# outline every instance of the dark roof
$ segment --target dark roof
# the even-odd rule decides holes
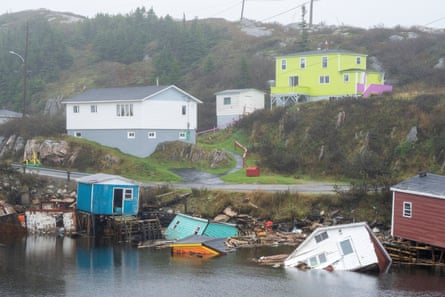
[[[168,86],[150,86],[128,87],[99,88],[86,90],[86,91],[71,98],[63,100],[63,103],[84,102],[90,102],[121,101],[126,100],[139,101],[147,99],[161,92],[170,88],[173,88],[183,93],[192,99],[200,103],[201,101],[189,94],[173,85]]]
[[[395,185],[390,190],[394,191],[407,193],[432,197],[445,199],[445,176],[428,173],[423,173],[425,174],[420,174]]]
[[[176,244],[191,244],[200,243],[205,246],[209,247],[221,253],[226,253],[230,251],[230,247],[229,249],[225,244],[225,238],[216,238],[208,236],[202,235],[191,235],[176,241],[171,245],[173,246]]]
[[[280,55],[276,57],[298,56],[304,56],[315,55],[332,54],[336,54],[334,53],[341,54],[359,55],[363,55],[367,56],[368,55],[345,50],[337,49],[329,50],[331,49],[325,50],[326,49],[322,49],[320,50],[306,51],[302,52],[292,53],[294,54]]]

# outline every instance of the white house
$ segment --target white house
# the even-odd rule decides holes
[[[259,109],[264,109],[265,103],[265,93],[256,89],[235,89],[231,90],[226,90],[215,93],[216,97],[217,128],[223,129],[237,121],[243,116],[253,112]]]
[[[0,112],[0,124],[2,124],[10,120],[10,119],[21,118],[23,114],[16,112],[3,109],[1,109]]]
[[[79,137],[94,141],[106,146],[115,147],[126,153],[140,157],[146,157],[153,153],[159,143],[178,140],[190,143],[196,143],[197,115],[197,106],[201,101],[178,87],[172,85],[168,86],[150,86],[90,89],[74,97],[62,100],[66,107],[66,127],[68,135]]]

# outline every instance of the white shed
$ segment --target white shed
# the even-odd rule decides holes
[[[232,90],[226,90],[215,93],[216,97],[217,128],[223,129],[231,125],[242,117],[259,109],[264,109],[265,105],[265,92],[255,89],[234,89]]]

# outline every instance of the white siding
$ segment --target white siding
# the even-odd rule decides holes
[[[70,103],[66,104],[67,130],[102,129],[185,129],[197,129],[197,103],[183,96],[177,94],[177,92],[171,91],[154,98],[151,98],[144,101],[133,101],[100,103],[93,103],[97,105],[97,112],[91,113],[91,103],[74,104]],[[133,116],[117,116],[116,111],[116,105],[120,103],[133,104]],[[78,113],[73,113],[73,105],[77,105],[81,108]],[[185,115],[182,114],[182,106],[185,105],[187,110]]]

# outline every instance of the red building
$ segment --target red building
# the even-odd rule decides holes
[[[438,247],[445,248],[445,176],[428,173],[422,173],[391,187],[393,194],[393,198],[391,236],[414,241]]]

